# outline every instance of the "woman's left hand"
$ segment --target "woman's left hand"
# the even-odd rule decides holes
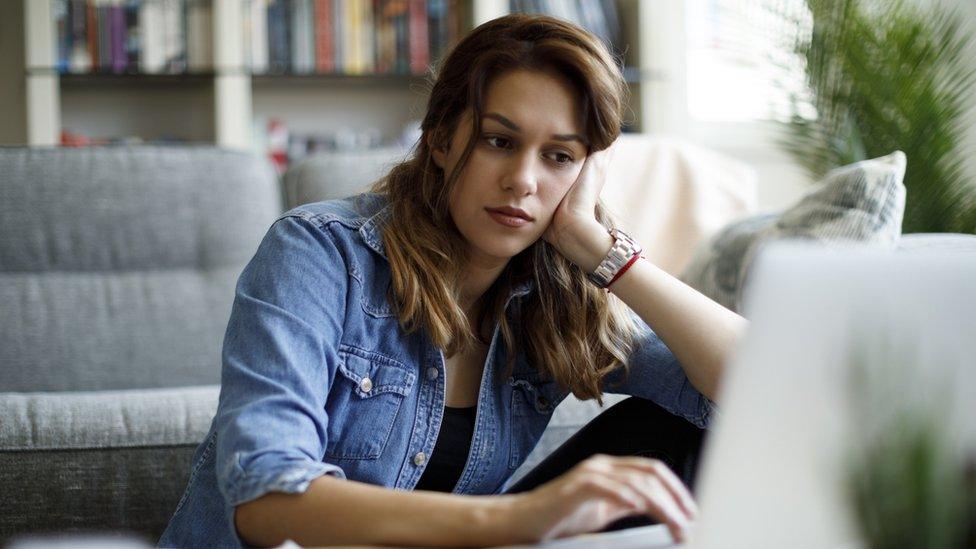
[[[612,244],[612,239],[596,218],[595,211],[599,196],[606,181],[613,146],[588,156],[585,161],[578,177],[556,209],[552,221],[542,236],[563,255],[578,265],[589,271],[594,269]],[[597,256],[593,265],[593,250],[602,248],[605,243],[607,248],[596,252]]]

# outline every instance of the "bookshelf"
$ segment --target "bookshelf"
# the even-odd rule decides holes
[[[19,141],[33,146],[60,145],[62,129],[94,137],[134,135],[147,140],[173,139],[237,149],[266,150],[267,142],[262,132],[272,118],[282,120],[294,134],[361,132],[355,137],[365,144],[362,128],[371,128],[367,140],[390,142],[422,116],[426,100],[426,82],[422,76],[399,74],[367,75],[329,74],[250,74],[245,51],[245,12],[248,6],[244,0],[209,0],[212,4],[212,70],[175,74],[67,74],[57,71],[58,49],[55,3],[51,0],[15,0],[7,5],[0,17],[23,17],[24,64],[18,77],[24,83],[23,110],[26,114],[25,130]],[[654,16],[660,2],[616,0],[625,46],[626,73],[632,93],[630,124],[633,131],[648,131],[654,127],[641,121],[663,109],[664,103],[654,97],[656,80],[666,72],[652,63],[661,59],[659,52],[647,49],[653,42],[640,39],[641,23]],[[462,0],[461,32],[509,12],[510,0]]]

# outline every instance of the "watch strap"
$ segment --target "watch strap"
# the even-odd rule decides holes
[[[626,233],[618,229],[613,229],[609,232],[614,238],[614,243],[607,255],[593,272],[587,274],[588,279],[600,288],[607,288],[612,280],[614,280],[619,271],[632,260],[635,256],[639,256],[642,251],[642,247]]]

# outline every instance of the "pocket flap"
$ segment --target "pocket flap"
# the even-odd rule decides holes
[[[531,406],[537,413],[544,414],[551,414],[555,408],[565,395],[558,385],[555,381],[543,382],[517,377],[509,377],[509,383],[515,392],[521,391],[525,402]]]
[[[381,354],[342,344],[339,349],[339,372],[353,383],[355,393],[362,398],[368,398],[375,395],[387,393],[393,393],[405,396],[410,392],[417,375],[404,364]]]

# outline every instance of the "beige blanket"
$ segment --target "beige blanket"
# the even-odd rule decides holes
[[[697,245],[730,221],[755,212],[757,208],[757,178],[754,170],[740,161],[677,138],[624,133],[612,146],[610,171],[601,197],[620,226],[643,245],[646,257],[668,272],[677,275],[690,260]]]

